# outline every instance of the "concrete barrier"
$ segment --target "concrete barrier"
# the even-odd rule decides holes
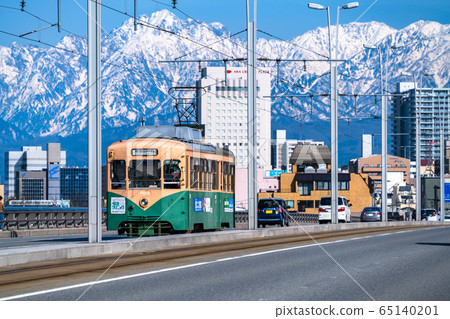
[[[384,227],[387,229],[402,227],[409,227],[438,226],[443,224],[439,222],[430,222],[426,221],[418,222],[403,221],[403,222],[356,223],[344,224],[310,225],[288,227],[276,227],[254,230],[229,230],[217,232],[191,234],[144,238],[128,238],[91,244],[87,243],[65,244],[12,248],[2,249],[0,252],[0,267],[16,265],[27,263],[48,261],[62,259],[89,257],[99,257],[107,255],[119,255],[125,252],[146,251],[151,251],[168,249],[176,247],[182,247],[212,243],[280,236],[298,235],[323,233],[335,231],[357,229],[367,229]],[[450,222],[445,222],[445,225],[450,226]]]

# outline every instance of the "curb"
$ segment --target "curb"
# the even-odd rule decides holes
[[[130,252],[141,251],[149,251],[162,250],[177,247],[184,247],[194,245],[250,239],[278,236],[303,235],[307,232],[309,234],[315,234],[335,231],[355,229],[367,229],[384,227],[388,229],[403,227],[450,226],[450,222],[441,223],[424,221],[420,222],[408,222],[387,222],[339,224],[299,226],[293,227],[277,227],[253,230],[236,230],[206,233],[177,235],[146,238],[128,238],[98,243],[79,243],[13,248],[3,249],[0,253],[0,267],[10,266],[27,263],[48,261],[60,259],[64,259],[90,257],[96,257],[109,254],[121,254],[126,251]]]

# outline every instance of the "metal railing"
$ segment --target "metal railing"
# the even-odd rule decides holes
[[[9,207],[3,212],[4,218],[0,223],[3,223],[2,230],[19,230],[59,228],[65,228],[88,227],[88,208],[57,208],[53,207],[45,208],[40,207],[38,208]],[[106,226],[106,210],[103,209],[102,224]]]
[[[3,223],[3,230],[23,230],[38,229],[61,228],[65,228],[88,227],[88,208],[58,208],[54,207],[44,208],[8,207],[3,213],[5,219],[1,223]],[[318,214],[309,214],[294,212],[289,212],[289,221],[301,224],[310,223],[318,223]],[[235,223],[248,223],[248,212],[235,212]],[[106,226],[107,215],[106,210],[103,208],[102,224]]]
[[[289,220],[300,224],[311,223],[318,223],[318,214],[310,214],[294,212],[289,212]],[[248,222],[248,212],[236,212],[235,215],[235,222],[238,223],[244,223]]]

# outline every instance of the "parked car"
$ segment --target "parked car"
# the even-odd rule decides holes
[[[235,212],[239,213],[240,212],[245,212],[249,211],[244,207],[239,205],[236,205],[235,208]]]
[[[427,221],[440,221],[441,219],[440,212],[436,212],[438,213],[432,213],[431,215],[427,215]]]
[[[421,220],[428,220],[428,216],[433,217],[437,215],[436,210],[432,208],[426,208],[421,210]],[[435,218],[437,218],[436,216]]]
[[[331,223],[331,199],[330,195],[325,197],[322,197],[319,203],[318,216],[319,222],[320,224],[327,223]],[[347,198],[339,196],[338,199],[338,221],[346,223],[351,221],[351,213],[350,208],[352,205],[348,203]]]
[[[381,209],[378,207],[365,207],[361,213],[360,220],[362,222],[375,222],[382,221],[381,213]]]
[[[403,220],[403,216],[398,212],[388,212],[388,220],[404,221]]]
[[[257,219],[258,227],[262,226],[263,228],[267,225],[274,225],[278,224],[282,227],[285,226],[289,226],[288,206],[284,200],[280,198],[265,198],[259,200],[258,204],[257,213]]]

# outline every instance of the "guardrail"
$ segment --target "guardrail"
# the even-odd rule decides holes
[[[32,207],[28,208],[24,207],[7,207],[3,214],[5,219],[1,222],[4,230],[35,229],[63,228],[88,227],[88,208],[84,207],[78,208],[46,207]],[[106,209],[103,209],[102,224],[106,226]]]
[[[7,207],[3,213],[5,220],[1,221],[4,230],[35,229],[65,228],[88,227],[88,208],[84,207],[79,208],[45,207]],[[318,223],[318,214],[308,214],[289,212],[290,220],[291,221],[303,224],[308,223]],[[248,222],[248,212],[235,212],[235,223],[244,223]],[[105,209],[103,209],[102,224],[106,225],[107,214]]]
[[[316,214],[307,214],[295,212],[289,212],[290,221],[292,221],[303,224],[306,223],[318,223],[318,215]],[[235,222],[238,223],[244,223],[248,222],[248,212],[236,212],[235,215]]]

